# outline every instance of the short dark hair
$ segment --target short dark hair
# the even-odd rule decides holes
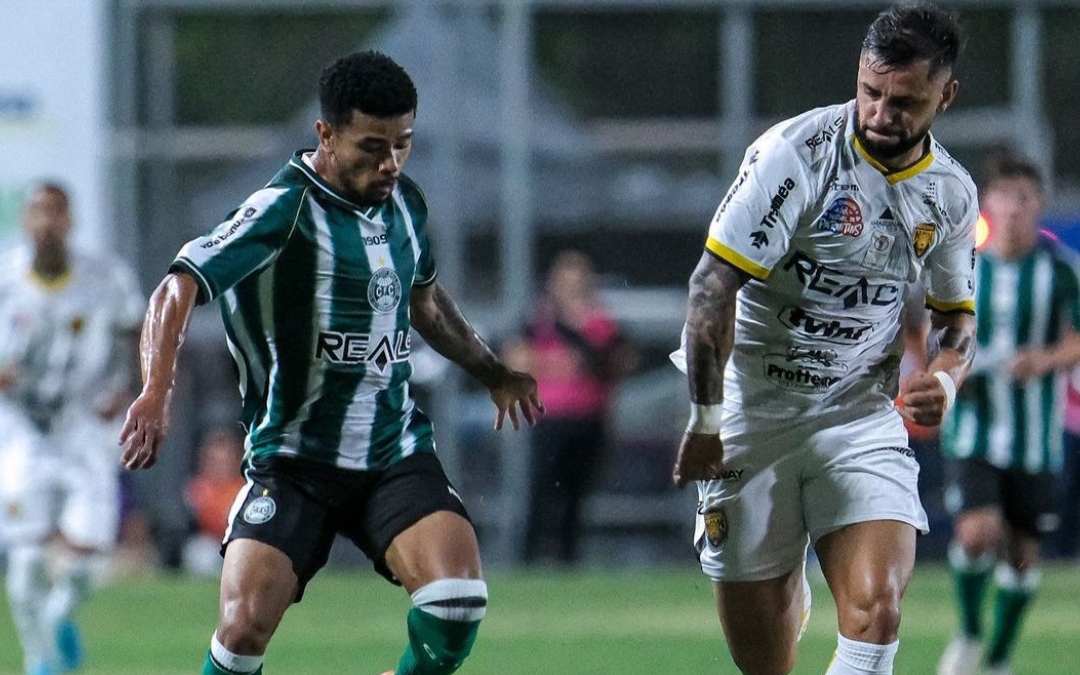
[[[1023,179],[1032,181],[1042,190],[1044,185],[1041,170],[1034,161],[1018,153],[1011,148],[997,148],[989,153],[984,160],[980,178],[981,188],[985,190],[995,182],[1000,180]]]
[[[944,69],[952,70],[963,50],[966,39],[958,14],[928,2],[919,3],[894,5],[881,12],[869,27],[862,44],[863,49],[871,54],[876,62],[889,68],[909,65],[915,61],[930,60],[930,74],[935,75]]]
[[[319,96],[322,118],[334,127],[346,124],[351,120],[353,109],[368,115],[382,118],[395,117],[415,111],[417,106],[417,91],[411,79],[404,69],[389,57],[377,51],[369,50],[340,57],[323,70],[319,80]]]
[[[49,193],[58,198],[65,209],[70,208],[70,197],[68,191],[64,185],[58,181],[50,179],[37,181],[32,187],[28,193],[28,197],[32,197],[40,193]]]

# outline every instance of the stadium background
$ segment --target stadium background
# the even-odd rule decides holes
[[[671,453],[684,420],[685,388],[665,354],[676,344],[687,280],[700,251],[704,230],[748,143],[771,123],[811,107],[850,99],[860,38],[882,2],[813,0],[5,0],[7,19],[0,25],[0,239],[18,234],[18,205],[34,178],[57,177],[73,187],[79,242],[130,258],[148,294],[180,244],[217,223],[296,149],[313,145],[314,86],[320,67],[338,54],[362,47],[380,48],[399,60],[415,78],[420,94],[416,145],[407,169],[428,192],[441,276],[474,321],[496,343],[513,334],[532,305],[538,272],[563,247],[582,247],[604,272],[604,296],[642,352],[641,366],[620,389],[612,421],[616,435],[596,495],[588,502],[585,572],[554,577],[514,571],[527,483],[523,435],[494,437],[484,395],[464,378],[436,367],[423,374],[441,454],[477,521],[494,588],[506,587],[505,610],[495,610],[485,629],[493,641],[517,639],[524,664],[533,651],[528,644],[560,644],[554,635],[578,633],[598,654],[624,635],[641,640],[641,671],[709,666],[723,647],[705,585],[695,574],[687,546],[693,496],[667,488]],[[970,169],[1001,143],[1029,152],[1047,170],[1052,196],[1045,225],[1071,243],[1080,242],[1080,2],[1075,0],[957,0],[971,37],[959,74],[959,103],[935,124],[935,135]],[[198,312],[180,371],[173,430],[160,467],[131,478],[133,496],[165,542],[188,527],[180,495],[200,432],[232,422],[238,411],[231,367],[216,311]],[[194,634],[177,652],[199,654],[212,621],[212,587],[184,580],[141,580],[130,589],[109,589],[87,609],[104,632],[126,626],[146,632],[130,639],[156,644],[153,628],[168,620],[175,639]],[[944,576],[934,565],[947,531],[933,457],[926,457],[926,496],[934,534],[920,542],[926,582],[917,582],[905,629],[938,650],[953,629]],[[1080,578],[1066,567],[1056,570],[1030,621],[1046,645],[1021,650],[1062,672],[1063,648],[1080,641]],[[342,550],[323,599],[356,598],[356,605],[327,619],[344,626],[316,644],[341,645],[343,657],[363,654],[364,628],[349,610],[404,601],[369,577],[348,572],[359,561]],[[825,593],[819,592],[816,634],[826,656],[833,643]],[[188,592],[203,598],[190,626],[173,624],[173,610]],[[394,620],[385,661],[360,664],[375,673],[397,652],[399,612],[378,612],[375,621]],[[11,628],[0,620],[0,673],[15,672]],[[465,672],[539,672],[471,661]],[[150,672],[124,665],[124,639],[107,671]],[[521,604],[551,612],[552,620],[531,623]],[[517,627],[498,629],[498,611],[517,612]],[[161,615],[130,622],[139,610],[162,604]],[[313,647],[298,634],[278,651]],[[559,616],[583,616],[561,631]]]

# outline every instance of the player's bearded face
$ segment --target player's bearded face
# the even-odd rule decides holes
[[[329,175],[323,176],[345,197],[356,204],[371,205],[381,203],[390,197],[410,153],[415,113],[411,112],[397,117],[381,118],[354,111],[349,124],[333,127],[324,123],[319,128],[320,150],[328,159],[327,167]]]
[[[923,152],[916,150],[926,138],[936,114],[950,105],[955,96],[956,83],[946,69],[931,76],[929,61],[919,61],[906,66],[885,66],[864,52],[859,67],[856,101],[857,111],[856,135],[863,147],[878,160],[885,162],[902,159],[901,163],[917,161]]]
[[[29,202],[24,214],[24,223],[28,234],[36,250],[47,255],[62,255],[67,246],[67,240],[71,225],[67,202],[49,191],[40,191]]]

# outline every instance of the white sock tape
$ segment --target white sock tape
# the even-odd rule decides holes
[[[944,371],[939,370],[931,374],[938,379],[944,389],[946,398],[945,405],[945,410],[947,411],[952,408],[955,402],[957,391],[956,384],[950,375]]]
[[[688,433],[705,434],[718,434],[720,430],[722,415],[722,404],[705,405],[692,403],[689,422],[686,430]]]

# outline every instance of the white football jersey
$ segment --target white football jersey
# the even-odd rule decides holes
[[[855,135],[855,102],[813,110],[774,126],[748,147],[738,176],[717,208],[705,248],[752,277],[738,293],[734,348],[725,372],[724,404],[731,411],[756,417],[790,418],[792,413],[889,406],[898,392],[898,367],[901,354],[900,314],[907,286],[922,277],[926,284],[928,306],[945,311],[974,311],[974,228],[978,215],[976,188],[967,172],[931,137],[929,153],[913,167],[891,173],[864,150]]]
[[[45,431],[60,412],[69,406],[92,407],[99,395],[125,383],[115,381],[116,373],[111,371],[116,336],[120,332],[138,329],[146,306],[131,269],[117,261],[71,252],[69,274],[50,282],[33,273],[30,251],[21,247],[9,254],[0,271],[0,368],[15,364],[19,372],[17,388],[1,397],[3,405],[15,406]]]

